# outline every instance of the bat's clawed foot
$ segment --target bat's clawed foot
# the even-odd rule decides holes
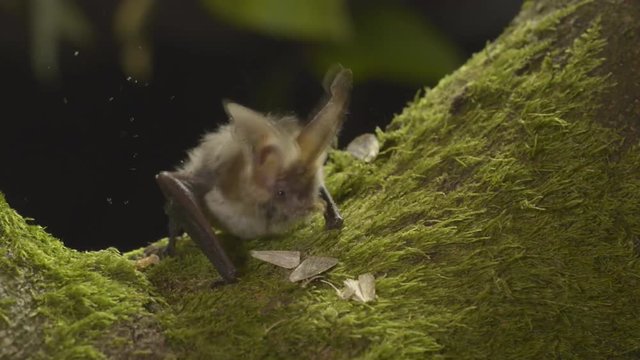
[[[154,244],[151,244],[144,249],[144,256],[147,257],[152,255],[156,255],[161,259],[168,257],[171,257],[176,255],[175,247],[166,246],[162,246]]]
[[[344,219],[340,214],[336,214],[332,216],[325,216],[325,228],[328,230],[341,229],[343,225],[344,221]]]
[[[177,254],[176,253],[175,247],[167,246],[163,247],[162,247],[161,251],[162,255],[161,258],[166,257],[173,257]]]

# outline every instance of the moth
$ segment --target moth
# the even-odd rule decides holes
[[[198,146],[188,152],[188,160],[174,171],[163,171],[156,175],[156,181],[166,199],[165,211],[169,219],[169,242],[164,252],[169,255],[174,255],[177,236],[184,229],[208,258],[227,284],[237,281],[237,270],[222,246],[212,227],[216,227],[239,238],[246,239],[281,233],[324,207],[325,227],[329,229],[340,228],[343,223],[343,218],[325,185],[322,168],[329,148],[345,118],[352,86],[352,71],[337,65],[326,74],[324,83],[326,99],[319,110],[305,126],[295,116],[278,116],[264,114],[230,101],[222,102],[230,121],[216,131],[205,134]]]

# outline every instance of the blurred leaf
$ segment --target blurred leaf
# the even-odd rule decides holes
[[[42,81],[50,81],[56,78],[59,73],[58,57],[59,45],[62,40],[69,41],[75,45],[81,45],[87,42],[91,37],[91,28],[81,11],[72,2],[65,0],[32,0],[30,6],[31,24],[31,62],[35,77]]]
[[[204,5],[216,16],[235,25],[273,36],[301,40],[342,40],[348,38],[350,33],[350,21],[344,0],[236,0],[232,1],[224,0],[201,0]]]
[[[17,13],[21,12],[23,2],[19,0],[0,0],[0,11],[6,11],[12,13]]]
[[[361,81],[373,78],[377,79],[421,85],[438,79],[458,66],[462,60],[457,48],[448,40],[423,17],[408,7],[390,2],[375,5],[370,2],[354,10],[354,37],[347,43],[339,43],[327,45],[312,50],[312,61],[320,74],[331,64],[339,62],[353,70],[355,79]]]
[[[136,80],[149,80],[152,72],[152,46],[146,33],[146,24],[154,4],[154,0],[122,0],[117,7],[114,18],[114,30],[116,38],[121,45],[120,54],[120,59],[123,72]]]

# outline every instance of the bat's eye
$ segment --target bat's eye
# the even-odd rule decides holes
[[[279,198],[281,198],[285,197],[286,194],[284,190],[278,190],[276,194]]]

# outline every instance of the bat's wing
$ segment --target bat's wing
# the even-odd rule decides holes
[[[174,221],[181,225],[191,238],[200,248],[221,275],[225,282],[231,283],[236,281],[237,270],[227,255],[213,231],[191,189],[184,181],[180,179],[170,172],[162,172],[156,175],[156,180],[167,201],[167,215]]]

